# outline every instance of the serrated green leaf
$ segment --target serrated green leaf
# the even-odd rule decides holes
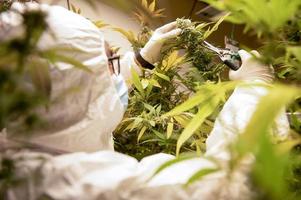
[[[152,131],[156,136],[162,140],[165,140],[165,138],[164,134],[161,133],[155,130],[152,130]]]
[[[171,136],[173,132],[174,126],[173,119],[172,121],[168,123],[167,128],[167,138],[168,140]]]
[[[201,105],[198,112],[189,123],[185,128],[179,137],[178,141],[177,142],[176,155],[179,155],[181,147],[194,133],[202,124],[207,117],[211,114],[212,114],[218,105],[220,101],[220,96],[216,96],[210,99],[209,99]]]
[[[197,94],[186,101],[169,112],[163,115],[162,117],[166,117],[173,116],[181,114],[181,113],[189,110],[198,105],[204,101],[211,98],[211,96],[207,95],[209,96],[199,93]]]
[[[149,83],[150,82],[146,79],[142,79],[141,82],[143,89],[146,89],[148,87]]]
[[[144,107],[150,111],[152,113],[156,112],[155,111],[155,108],[152,106],[146,103],[143,103]]]
[[[156,87],[161,88],[161,86],[157,80],[153,79],[150,80],[150,81],[152,85]]]
[[[54,52],[48,51],[49,52],[44,52],[42,53],[42,57],[46,58],[49,61],[55,65],[55,64],[60,62],[69,64],[76,68],[78,68],[87,72],[92,73],[94,72],[85,65],[81,63],[83,62],[78,61],[73,58],[60,54]]]
[[[156,0],[153,0],[151,4],[149,6],[149,10],[152,12],[156,11],[155,10],[156,4]]]
[[[188,125],[189,121],[190,120],[182,115],[177,115],[179,116],[173,116],[173,117],[182,127],[186,127]]]
[[[145,126],[143,126],[138,135],[137,142],[139,142],[142,137],[147,129],[147,127]]]
[[[211,34],[217,30],[220,24],[224,21],[226,17],[228,17],[230,13],[227,13],[227,14],[223,16],[215,23],[213,27],[209,29],[205,32],[203,38],[204,36],[204,39],[208,38]]]
[[[132,131],[140,125],[140,124],[143,120],[144,119],[138,117],[136,118],[135,119],[131,127],[130,131]]]
[[[156,125],[155,121],[151,120],[149,122],[152,127],[155,127]]]
[[[170,78],[167,76],[161,73],[157,72],[155,72],[156,75],[162,79],[167,81],[170,82]]]
[[[139,92],[142,97],[145,97],[145,93],[143,87],[139,78],[138,74],[132,66],[131,71],[132,77],[132,81],[135,87]]]
[[[101,28],[109,26],[109,24],[107,24],[103,21],[102,20],[98,20],[93,22],[95,26],[98,26],[96,27]]]
[[[147,0],[141,0],[141,3],[144,8],[148,8],[148,5]]]
[[[51,81],[50,72],[48,64],[46,60],[36,59],[32,59],[30,63],[30,74],[34,85],[39,92],[49,98],[50,98],[51,88]]]
[[[115,27],[111,28],[115,31],[119,32],[120,33],[125,37],[126,37],[126,38],[129,42],[133,44],[134,43],[136,42],[136,37],[133,31],[127,31],[121,28]]]

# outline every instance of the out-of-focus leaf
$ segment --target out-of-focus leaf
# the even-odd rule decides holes
[[[229,13],[223,16],[216,22],[212,28],[210,28],[205,32],[203,38],[204,36],[204,39],[208,38],[211,34],[217,30],[219,26],[226,18],[227,17],[231,14]]]
[[[121,28],[115,27],[111,29],[113,29],[113,30],[118,32],[122,34],[130,43],[135,43],[136,41],[136,36],[133,31],[127,31]]]
[[[147,127],[145,126],[143,126],[138,135],[137,142],[139,142],[147,129]]]
[[[279,144],[277,144],[276,150],[280,153],[282,154],[289,153],[293,148],[294,147],[299,144],[301,144],[301,140],[300,139],[296,139],[294,140],[290,140],[283,142]]]
[[[153,113],[154,111],[155,113],[155,108],[152,106],[146,103],[143,103],[144,107],[149,110],[149,111]]]
[[[149,6],[150,11],[153,12],[155,11],[156,4],[156,0],[153,0],[151,4]]]
[[[177,115],[179,116],[173,116],[173,117],[177,122],[178,123],[183,127],[186,127],[188,124],[190,120],[191,119],[189,119],[186,117],[182,115]]]
[[[185,160],[193,159],[196,158],[196,155],[191,155],[187,154],[189,155],[183,155],[176,158],[168,161],[161,165],[154,173],[152,177],[153,177],[169,167],[170,167],[175,164],[176,164]]]
[[[288,47],[287,48],[287,53],[286,57],[287,61],[290,57],[290,56],[294,56],[296,58],[301,62],[301,47],[297,46],[292,47],[292,46]]]
[[[203,94],[199,93],[192,97],[188,100],[182,104],[178,106],[169,112],[163,115],[162,117],[167,117],[181,114],[181,113],[193,108],[194,107],[198,105],[203,101],[209,98],[211,98],[211,96],[209,96],[209,97]]]
[[[185,185],[187,186],[196,182],[196,181],[200,181],[204,176],[211,174],[219,170],[216,168],[204,168],[206,169],[202,169],[198,171],[194,174],[192,175],[194,176],[191,176]]]
[[[220,101],[220,96],[216,96],[211,99],[209,99],[201,105],[198,112],[189,123],[185,128],[178,139],[177,144],[176,155],[179,155],[181,147],[194,133],[201,125],[208,116],[215,110],[218,105]]]
[[[161,86],[157,80],[153,79],[150,80],[150,81],[153,87],[154,86],[160,88],[161,88]]]
[[[102,20],[98,20],[93,22],[95,26],[96,26],[101,29],[102,28],[109,26],[109,24],[107,24],[103,21]]]
[[[144,119],[138,117],[136,118],[135,119],[131,127],[130,131],[132,131],[138,127],[139,127],[141,123],[143,120]]]
[[[30,66],[30,72],[32,80],[37,90],[40,92],[48,98],[50,98],[51,88],[51,80],[50,75],[49,66],[46,60],[36,59],[31,59]]]
[[[134,68],[131,68],[132,80],[133,83],[135,87],[144,98],[145,94],[143,87],[141,83],[137,72],[136,72]]]
[[[79,61],[78,61],[75,59],[68,56],[63,55],[55,52],[56,51],[46,51],[41,53],[42,57],[46,59],[52,63],[54,64],[59,63],[66,63],[72,65],[72,66],[80,69],[90,73],[92,73],[94,72],[85,65]]]
[[[172,121],[168,123],[167,128],[167,138],[168,140],[171,136],[173,132],[174,123],[172,118],[171,120]]]
[[[155,130],[152,130],[155,135],[159,138],[163,140],[165,140],[165,138],[164,134],[161,133]]]
[[[146,79],[142,79],[141,82],[141,83],[143,87],[143,89],[146,89],[148,87],[149,83],[150,82]]]
[[[158,72],[155,72],[156,75],[164,80],[169,81],[170,81],[170,78],[167,76]]]

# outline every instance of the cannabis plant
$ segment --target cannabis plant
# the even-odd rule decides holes
[[[129,104],[123,120],[114,133],[115,139],[115,150],[128,154],[140,159],[148,155],[160,152],[175,154],[177,143],[182,132],[189,122],[197,113],[197,108],[193,108],[189,109],[185,112],[175,116],[169,117],[163,116],[169,111],[185,101],[196,91],[196,88],[206,82],[217,82],[223,66],[213,62],[213,54],[202,46],[203,40],[216,30],[222,19],[211,28],[208,28],[208,24],[193,23],[189,20],[181,19],[177,19],[177,25],[184,31],[174,40],[169,40],[165,42],[160,60],[155,65],[155,70],[144,70],[142,76],[139,77],[135,71],[132,71],[132,89],[130,93]],[[204,142],[212,127],[212,120],[211,116],[215,114],[215,110],[219,109],[222,101],[218,101],[212,111],[205,116],[203,125],[200,129],[196,130],[194,135],[183,143],[183,151],[196,151],[200,153],[204,150]],[[141,22],[142,30],[137,36],[132,32],[117,28],[113,29],[124,35],[130,42],[134,50],[137,51],[144,46],[151,36],[151,30],[146,23]],[[183,63],[189,66],[183,70]],[[156,8],[151,10],[156,13]],[[139,17],[140,20],[145,18]],[[147,3],[146,7],[150,7]],[[185,51],[184,55],[181,51]]]

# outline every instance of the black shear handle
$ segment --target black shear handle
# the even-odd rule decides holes
[[[239,62],[240,61],[226,60],[224,62],[225,66],[226,65],[231,69],[235,71],[237,71],[241,66],[241,61]]]
[[[242,63],[242,61],[240,55],[237,53],[230,53],[230,56],[228,53],[228,55],[221,58],[222,59],[224,64],[226,65],[231,69],[235,71],[236,71],[241,67]]]

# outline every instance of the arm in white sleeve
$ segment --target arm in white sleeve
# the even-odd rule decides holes
[[[80,153],[68,154],[56,157],[46,154],[27,152],[21,152],[12,154],[8,152],[7,156],[15,162],[16,180],[23,180],[17,185],[13,185],[7,190],[7,194],[10,195],[8,199],[37,199],[46,196],[52,199],[133,199],[138,190],[141,196],[143,193],[143,199],[153,199],[153,193],[162,186],[161,193],[171,190],[174,186],[183,184],[195,173],[201,168],[216,168],[215,164],[207,160],[200,158],[196,158],[175,164],[148,181],[158,167],[164,163],[174,158],[172,155],[162,154],[158,154],[144,158],[140,163],[135,159],[129,156],[115,152],[109,151],[101,151],[92,154]],[[186,199],[191,199],[189,194],[183,188],[179,188],[179,191],[172,196],[178,198],[185,194]],[[159,196],[158,199],[167,199]],[[219,179],[220,175],[214,178]],[[200,191],[204,187],[199,187]],[[108,198],[104,197],[109,194]]]
[[[151,38],[141,50],[140,53],[141,58],[146,62],[151,65],[153,65],[159,60],[161,49],[165,41],[168,39],[175,37],[181,33],[181,29],[177,28],[177,24],[176,22],[172,22],[172,23],[167,24],[155,30]],[[141,69],[137,62],[141,62],[135,58],[135,53],[131,52],[127,52],[121,60],[121,73],[125,79],[127,81],[131,79],[131,69],[132,67],[136,70],[138,74],[142,73]],[[144,64],[142,63],[141,63],[142,67],[147,67],[142,65]]]
[[[228,157],[227,149],[228,145],[234,141],[237,137],[237,135],[243,133],[252,116],[256,110],[261,98],[268,94],[268,89],[262,86],[238,86],[233,93],[224,106],[221,112],[217,118],[213,129],[206,142],[207,148],[207,155],[212,155],[225,158]],[[243,63],[241,69],[235,72],[233,71],[230,72],[230,79],[234,80],[238,80],[250,83],[260,83],[267,84],[273,81],[273,70],[268,66],[264,66],[252,57],[251,55],[244,51],[240,51],[240,56],[242,57]],[[275,121],[276,126],[275,131],[280,138],[284,138],[288,136],[289,130],[289,124],[283,107],[283,109]]]

